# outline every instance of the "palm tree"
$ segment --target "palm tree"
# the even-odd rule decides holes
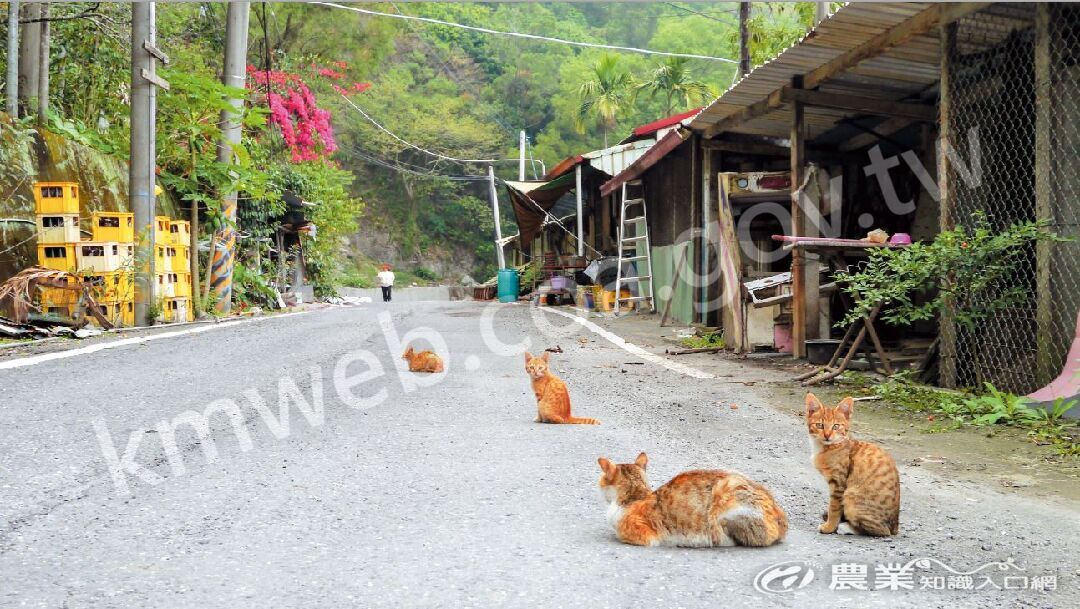
[[[587,119],[593,118],[603,133],[604,147],[608,148],[608,135],[617,125],[618,116],[633,103],[634,91],[634,82],[631,74],[618,68],[617,62],[618,58],[614,55],[603,55],[593,68],[594,78],[581,84],[579,91],[580,103],[577,114],[576,126],[579,133],[584,133]]]
[[[649,91],[653,97],[660,94],[665,96],[665,109],[666,115],[671,115],[674,111],[676,99],[681,100],[684,111],[717,95],[712,88],[705,83],[694,79],[689,66],[689,58],[677,57],[670,57],[658,64],[653,71],[649,80],[637,85],[638,91]]]

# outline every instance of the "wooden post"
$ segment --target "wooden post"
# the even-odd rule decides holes
[[[956,37],[957,27],[955,23],[949,23],[940,27],[940,68],[939,133],[937,155],[938,179],[940,195],[939,222],[941,231],[951,230],[955,225],[954,210],[956,202],[951,187],[949,159],[945,152],[952,136],[950,124],[951,104],[951,80],[949,72],[951,68],[951,59],[956,49]],[[945,306],[939,321],[940,353],[940,376],[939,383],[945,388],[955,388],[957,384],[957,339],[955,319],[952,309],[953,304],[950,300]]]
[[[1050,132],[1053,127],[1052,106],[1051,42],[1050,29],[1050,5],[1046,3],[1036,3],[1034,59],[1035,104],[1035,146],[1034,169],[1035,191],[1035,219],[1052,221],[1052,163]],[[1042,240],[1036,246],[1036,374],[1036,379],[1040,385],[1053,379],[1061,362],[1054,361],[1053,311],[1054,301],[1051,285],[1051,243]]]
[[[806,218],[800,202],[799,187],[804,180],[805,148],[804,104],[794,100],[791,104],[793,117],[791,132],[790,165],[792,194],[791,199],[792,236],[806,236]],[[793,299],[792,304],[793,357],[798,358],[806,357],[805,341],[807,337],[807,304],[810,299],[817,299],[816,295],[807,295],[807,268],[804,251],[799,248],[793,248],[791,266]],[[793,88],[802,88],[802,77],[795,76],[792,83]]]
[[[701,308],[701,316],[700,320],[704,325],[709,325],[712,311],[710,292],[711,281],[709,252],[710,250],[711,196],[713,186],[712,175],[712,151],[702,146],[701,153],[701,197],[702,219],[700,259],[702,283],[700,296]]]
[[[584,256],[584,238],[583,198],[582,181],[582,167],[579,163],[575,170],[576,174],[576,200],[577,256]]]

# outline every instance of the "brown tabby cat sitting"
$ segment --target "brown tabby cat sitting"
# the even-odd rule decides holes
[[[644,474],[649,458],[642,452],[633,463],[617,465],[602,457],[598,461],[603,473],[599,483],[602,494],[609,503],[608,518],[620,540],[628,544],[649,546],[668,545],[689,547],[744,546],[768,546],[782,539],[786,535],[788,524],[785,514],[764,486],[739,474],[715,470],[704,470],[684,472],[652,492]]]
[[[413,372],[440,373],[444,371],[444,366],[440,357],[432,351],[428,350],[417,352],[410,345],[401,357],[408,362],[409,370]]]
[[[828,483],[830,497],[825,522],[818,528],[821,533],[859,534],[873,536],[887,536],[899,534],[900,489],[898,470],[892,457],[878,445],[849,438],[849,429],[854,401],[849,395],[833,408],[825,407],[811,392],[806,395],[806,419],[810,436],[813,463]]]
[[[592,418],[572,416],[569,394],[566,383],[550,372],[548,364],[549,360],[549,352],[544,352],[540,357],[534,357],[531,353],[525,352],[525,370],[529,375],[537,402],[538,414],[535,422],[562,424],[600,424],[599,420]]]

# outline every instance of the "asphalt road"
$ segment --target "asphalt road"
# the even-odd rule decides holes
[[[918,468],[902,467],[901,535],[890,540],[822,535],[816,531],[825,502],[800,422],[762,402],[753,388],[691,377],[648,363],[584,328],[576,336],[544,337],[524,306],[497,306],[493,335],[509,344],[530,336],[535,350],[559,343],[552,367],[569,382],[576,415],[601,418],[601,427],[534,424],[535,408],[520,356],[493,352],[479,303],[378,303],[247,323],[0,371],[0,607],[671,607],[1078,607],[1079,511],[1072,507],[1007,496],[994,490],[951,482]],[[792,523],[785,543],[766,549],[636,548],[616,542],[596,486],[600,454],[625,463],[643,449],[650,454],[650,480],[655,487],[685,468],[737,469],[771,486]],[[449,347],[448,373],[417,387],[387,343],[377,315],[389,311],[398,335],[422,325],[436,329]],[[786,593],[755,590],[755,576],[773,564],[796,562]],[[863,565],[870,591],[829,589],[837,564]],[[287,402],[293,381],[308,403],[309,418],[292,402],[287,430],[280,417],[278,392],[283,378]],[[197,415],[213,403],[223,411],[209,416],[206,440],[199,442]],[[1044,576],[1056,577],[1056,591],[1013,589]],[[874,572],[887,563],[913,564],[893,581]],[[982,586],[981,590],[933,590],[937,583]],[[777,578],[758,585],[781,591],[788,580]],[[963,577],[988,563],[1011,561],[1017,567],[989,567]],[[312,395],[322,395],[321,421]],[[566,319],[540,314],[558,326]]]

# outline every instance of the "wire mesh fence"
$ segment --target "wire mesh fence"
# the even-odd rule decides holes
[[[942,334],[942,383],[947,386],[980,388],[988,381],[1000,389],[1022,394],[1030,392],[1053,380],[1061,371],[1075,333],[1080,300],[1080,6],[1041,4],[997,4],[957,22],[954,42],[946,46],[947,75],[943,103],[947,103],[950,140],[969,163],[968,168],[949,165],[946,215],[957,225],[969,225],[977,214],[984,214],[992,229],[999,232],[1021,221],[1046,221],[1053,232],[1072,241],[1033,244],[1010,270],[1008,278],[997,289],[1022,288],[1022,297],[1005,309],[967,328],[945,321]]]

